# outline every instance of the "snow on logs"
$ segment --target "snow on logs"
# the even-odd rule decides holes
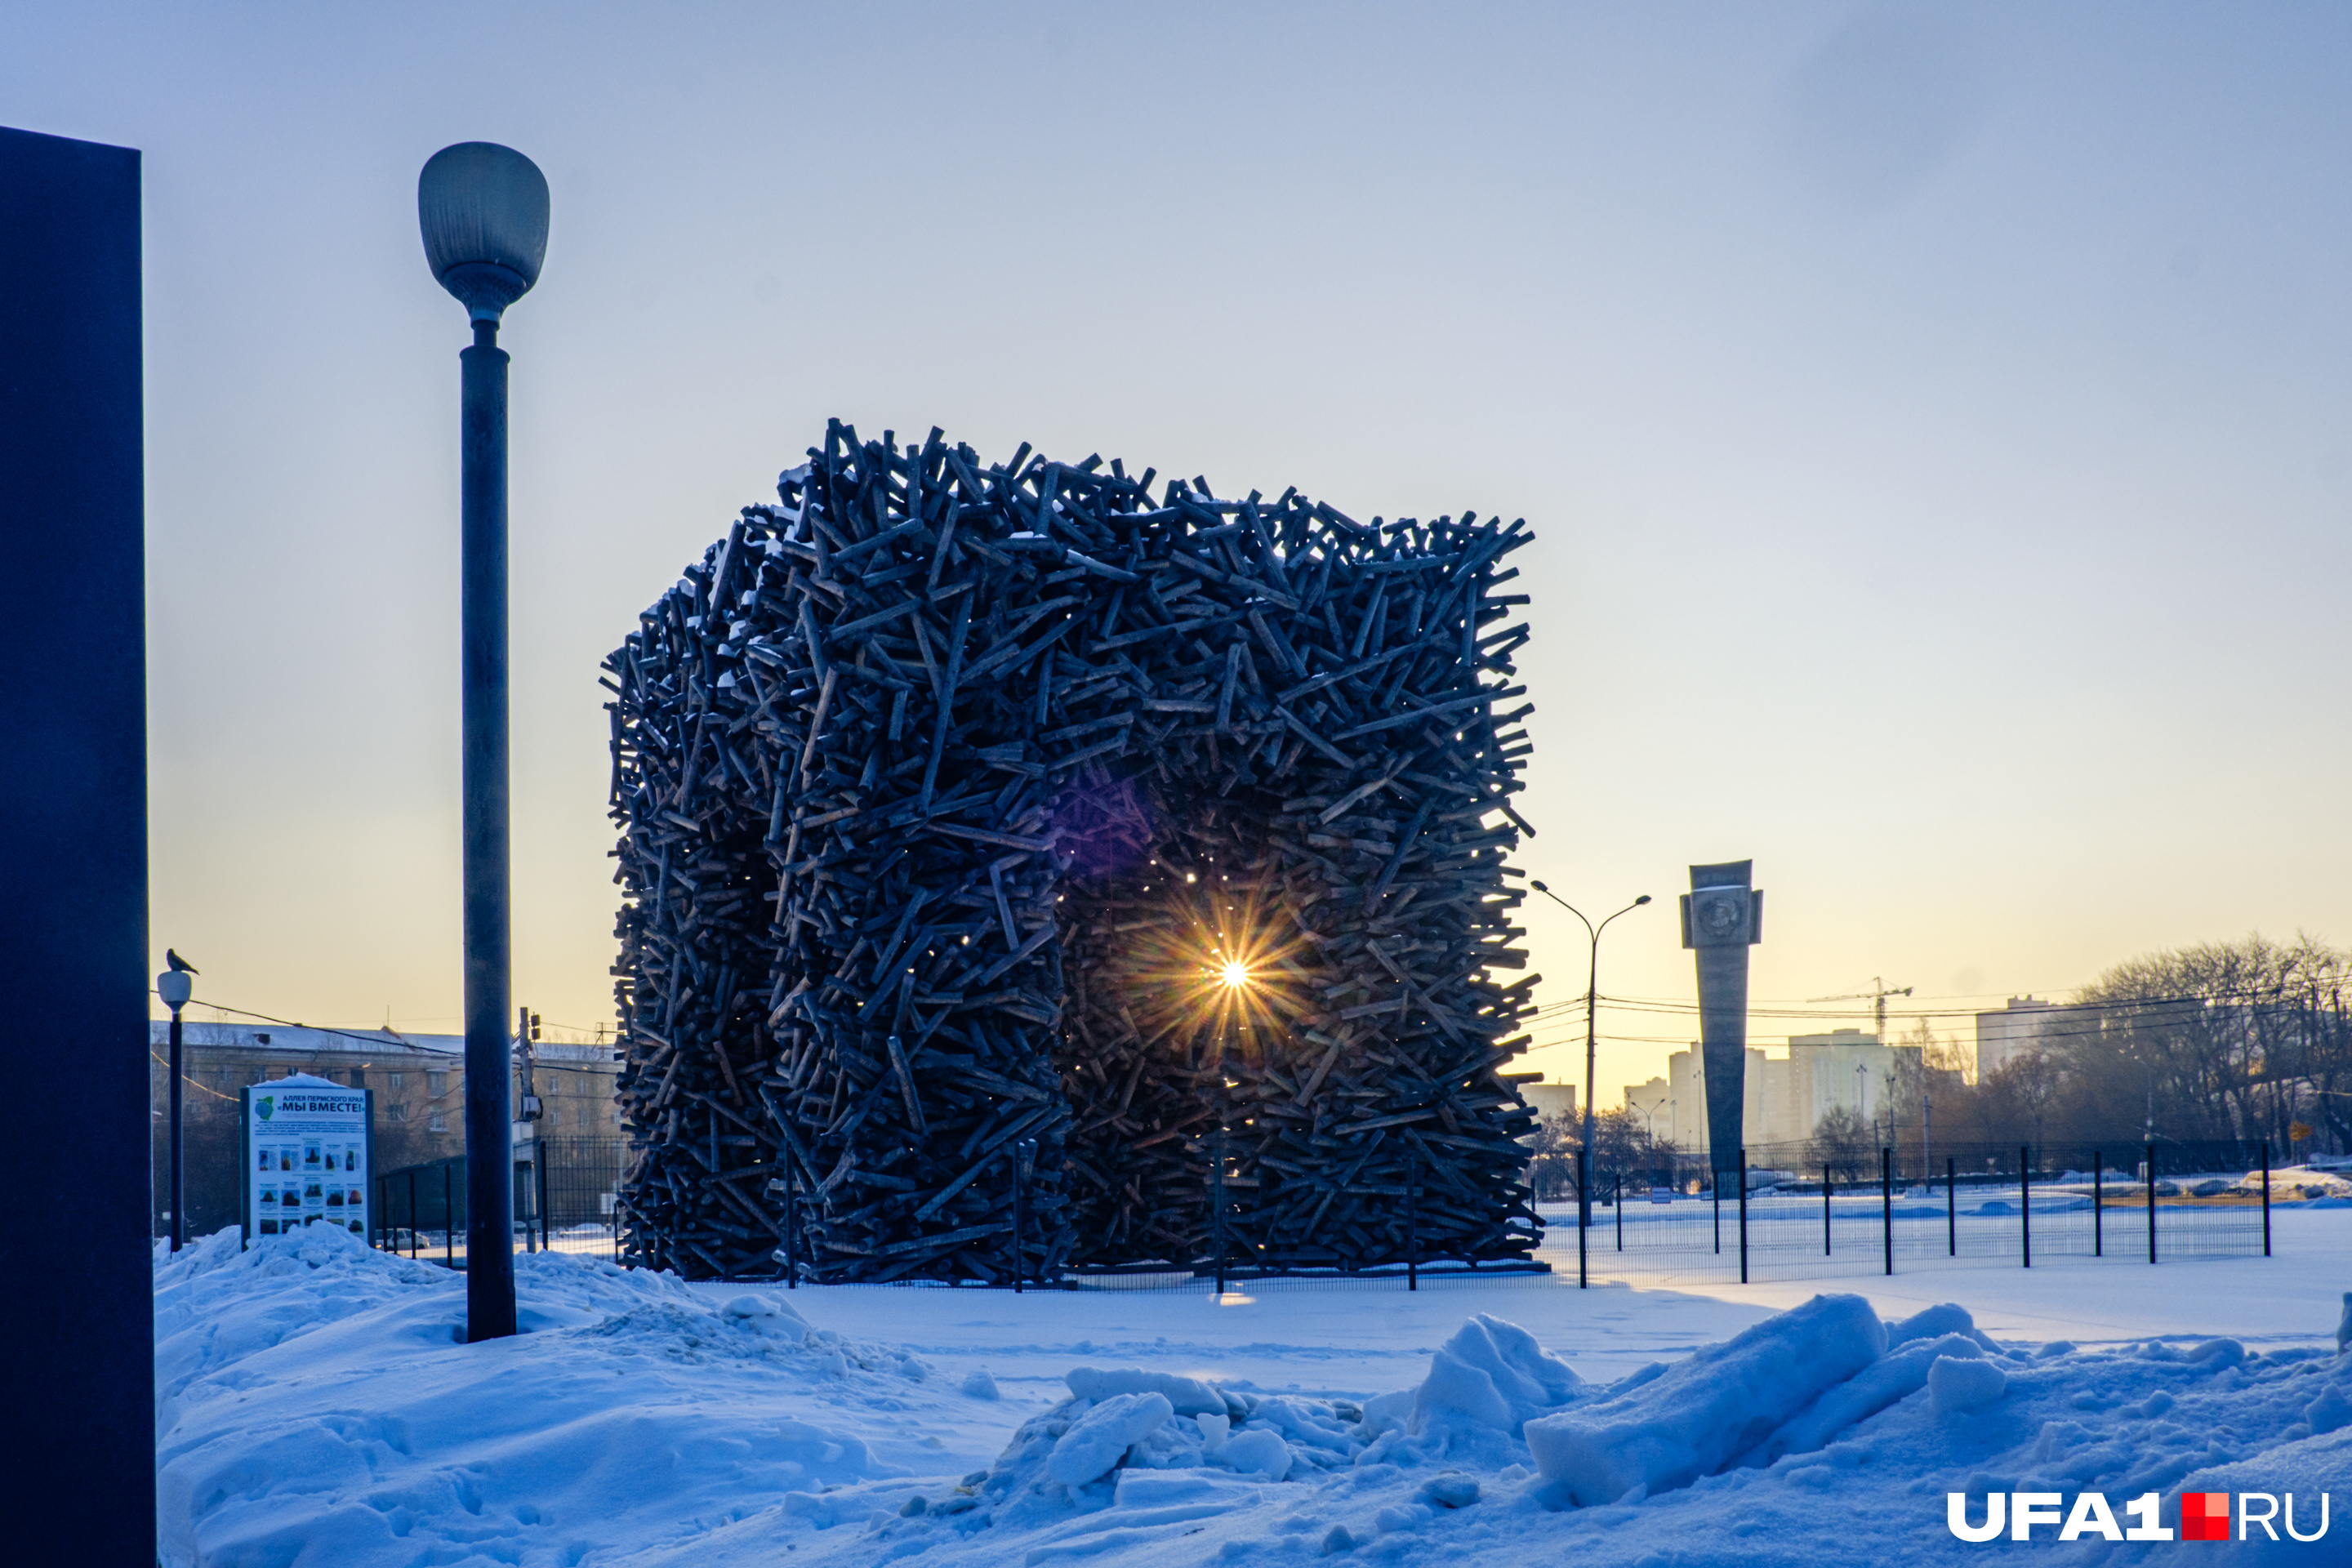
[[[1336,1268],[1525,1257],[1536,1238],[1517,1140],[1532,1123],[1507,1068],[1531,1005],[1504,861],[1525,825],[1510,805],[1527,743],[1511,656],[1530,633],[1511,625],[1499,561],[1532,535],[1475,516],[1361,524],[1296,493],[1219,500],[1206,485],[1020,452],[991,466],[961,444],[866,442],[836,421],[770,505],[751,507],[607,659],[620,872],[621,1106],[637,1152],[621,1197],[635,1257],[697,1277],[772,1274],[788,1250],[815,1279],[1042,1278],[1070,1263],[1205,1265],[1219,1235],[1233,1266]],[[1034,1147],[1016,1243],[1013,1184],[1025,1145]]]

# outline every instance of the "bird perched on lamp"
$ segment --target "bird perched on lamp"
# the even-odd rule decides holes
[[[173,972],[194,974],[201,973],[195,967],[177,954],[175,951],[167,948],[166,956],[167,966]]]

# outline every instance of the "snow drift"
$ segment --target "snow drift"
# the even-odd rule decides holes
[[[1886,1349],[1886,1330],[1868,1302],[1856,1295],[1822,1296],[1704,1351],[1627,1393],[1527,1423],[1526,1439],[1540,1472],[1577,1503],[1589,1506],[1615,1500],[1640,1488],[1650,1493],[1685,1485],[1750,1450],[1831,1388],[1871,1365]]]

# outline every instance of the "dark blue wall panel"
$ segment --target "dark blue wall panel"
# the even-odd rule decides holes
[[[10,1498],[6,1556],[23,1563],[152,1564],[154,1547],[149,1088],[147,1040],[143,549],[140,156],[135,151],[0,129],[0,989],[10,1092],[0,1101],[0,1363],[5,1369],[0,1441]]]

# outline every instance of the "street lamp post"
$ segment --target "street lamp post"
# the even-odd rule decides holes
[[[502,310],[534,286],[543,262],[551,205],[545,177],[527,157],[497,143],[466,142],[445,148],[425,164],[418,188],[419,225],[433,276],[470,312],[474,342],[461,353],[461,477],[463,882],[467,1191],[467,1340],[474,1342],[515,1334],[509,1015],[510,976],[507,474],[507,353],[496,344]]]
[[[1585,1100],[1581,1147],[1589,1161],[1591,1156],[1594,1132],[1593,1096],[1596,1045],[1595,1009],[1597,999],[1597,948],[1600,935],[1615,918],[1651,902],[1651,895],[1640,895],[1633,903],[1607,917],[1596,927],[1574,907],[1551,891],[1544,881],[1532,881],[1532,887],[1576,916],[1588,931],[1591,945],[1588,976],[1587,1018],[1588,1029],[1584,1093]]]
[[[1589,1223],[1590,1200],[1581,1176],[1590,1169],[1593,1155],[1595,1120],[1593,1102],[1595,1072],[1597,985],[1597,951],[1600,935],[1617,917],[1651,902],[1651,895],[1640,895],[1633,903],[1609,916],[1596,926],[1540,880],[1533,880],[1531,886],[1576,916],[1588,931],[1591,943],[1588,972],[1586,1070],[1584,1083],[1584,1103],[1579,1200],[1579,1236],[1581,1253],[1583,1233]]]
[[[168,1200],[170,1206],[170,1249],[176,1253],[184,1244],[184,1189],[183,1010],[192,995],[191,972],[179,968],[175,956],[173,966],[156,975],[156,992],[170,1011],[169,1039],[169,1131]]]

